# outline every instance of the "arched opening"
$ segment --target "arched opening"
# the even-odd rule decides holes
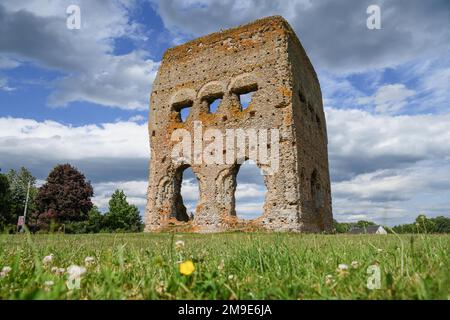
[[[172,110],[176,112],[176,118],[178,122],[185,122],[187,119],[190,113],[193,103],[194,102],[190,100],[186,100],[172,105]]]
[[[175,207],[172,214],[173,217],[180,221],[188,221],[194,219],[195,211],[199,198],[199,183],[197,178],[190,166],[184,166],[179,168],[176,174],[175,181]]]
[[[258,87],[256,83],[241,88],[237,88],[232,91],[237,95],[240,104],[241,110],[244,110],[248,108],[252,100],[252,98],[254,94],[258,89]]]
[[[248,160],[237,167],[235,198],[235,211],[238,218],[249,220],[254,219],[262,215],[264,205],[265,197],[267,190],[261,170],[253,161]]]
[[[220,92],[219,93],[213,94],[202,98],[203,104],[207,106],[206,107],[209,113],[216,113],[219,107],[223,100],[224,94]]]

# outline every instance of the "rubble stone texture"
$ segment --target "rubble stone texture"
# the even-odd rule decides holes
[[[260,19],[248,24],[202,37],[166,51],[153,86],[149,123],[151,151],[150,171],[145,231],[163,231],[176,229],[195,232],[214,232],[232,230],[260,230],[310,232],[330,231],[332,227],[332,213],[327,148],[327,134],[320,87],[317,76],[298,38],[288,23],[280,16]],[[236,217],[235,206],[236,177],[240,164],[222,165],[190,164],[199,182],[200,196],[193,219],[187,214],[180,192],[183,173],[189,164],[175,164],[171,158],[172,148],[171,133],[178,128],[184,128],[193,134],[194,121],[202,121],[203,130],[213,128],[221,130],[236,128],[280,129],[280,165],[277,174],[264,176],[267,191],[262,215],[252,220],[244,220]],[[243,110],[240,101],[240,94],[254,92],[249,106]],[[222,102],[214,113],[209,110],[210,103],[220,97]],[[189,106],[189,116],[182,122],[180,110]]]

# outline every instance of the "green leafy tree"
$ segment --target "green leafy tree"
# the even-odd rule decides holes
[[[439,233],[450,233],[450,218],[449,218],[442,216],[438,216],[438,217],[431,219],[433,220],[435,224],[435,228],[434,232]]]
[[[445,216],[440,216],[433,218],[429,218],[422,214],[416,218],[414,223],[398,225],[392,228],[396,233],[450,233],[450,218],[444,217]]]
[[[11,203],[11,197],[9,185],[9,181],[5,175],[0,173],[0,231],[3,231],[7,226],[11,224],[11,213],[10,209]]]
[[[349,223],[341,223],[334,219],[333,220],[333,226],[336,233],[346,233],[350,230],[351,226]]]
[[[104,227],[104,216],[95,205],[87,214],[87,219],[84,221],[80,221],[70,222],[65,224],[65,233],[79,234],[84,233],[97,233],[101,231]]]
[[[428,219],[423,213],[416,218],[416,225],[419,231],[417,232],[422,233],[434,233],[435,229],[435,224],[433,220],[432,219]]]
[[[142,231],[143,225],[138,209],[135,205],[131,205],[127,202],[127,198],[125,194],[122,190],[116,190],[113,194],[109,202],[109,210],[105,216],[105,223],[107,228],[111,231],[137,232]]]
[[[30,171],[23,167],[18,171],[11,169],[6,175],[9,182],[11,197],[11,215],[13,220],[17,221],[18,217],[24,214],[25,205],[28,188],[28,184],[30,183],[30,189],[27,212],[33,212],[36,210],[35,201],[37,194],[36,182],[36,178],[32,175]]]
[[[355,224],[356,227],[365,229],[369,226],[377,225],[374,222],[370,221],[361,220],[359,221]]]
[[[74,167],[68,164],[63,164],[55,167],[50,173],[44,185],[40,187],[36,198],[37,216],[37,228],[41,229],[45,229],[50,225],[59,225],[66,223],[84,221],[88,219],[88,212],[92,209],[93,205],[91,198],[93,195],[93,189],[89,181],[86,181],[85,176]]]
[[[104,216],[95,205],[88,213],[87,227],[86,229],[87,233],[96,233],[100,232],[104,228],[105,222],[105,218]]]

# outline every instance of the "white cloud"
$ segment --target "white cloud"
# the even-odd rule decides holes
[[[0,57],[0,69],[12,69],[17,67],[20,66],[20,62],[14,59],[13,59],[6,57]]]
[[[359,98],[358,101],[359,104],[371,104],[375,106],[375,111],[379,113],[388,114],[395,114],[402,110],[405,106],[410,98],[414,97],[415,93],[414,91],[409,89],[403,84],[391,84],[385,85],[379,87],[375,94],[369,97]]]
[[[144,121],[147,119],[144,116],[140,115],[136,115],[131,117],[128,119],[128,121],[133,122],[139,122]]]
[[[267,191],[264,185],[265,184],[247,183],[239,183],[237,184],[236,195],[236,201],[241,202],[243,203],[249,199],[262,199],[264,202],[264,198]]]
[[[194,179],[185,178],[182,182],[181,193],[182,197],[185,202],[190,202],[197,203],[199,199],[199,189],[198,184]]]
[[[60,71],[65,75],[54,82],[55,90],[49,98],[49,104],[53,106],[63,106],[75,101],[87,101],[103,105],[127,109],[147,109],[151,84],[155,76],[158,64],[148,58],[148,52],[138,50],[122,55],[114,55],[115,39],[123,37],[133,40],[145,40],[146,36],[140,25],[132,21],[130,17],[134,1],[76,1],[81,9],[81,19],[82,25],[80,30],[69,30],[66,26],[66,8],[74,1],[60,0],[48,2],[44,5],[28,0],[24,1],[8,1],[0,5],[0,18],[3,36],[0,41],[0,51],[42,67]]]
[[[365,1],[336,1],[330,0],[310,1],[256,0],[224,1],[220,0],[202,1],[166,0],[162,1],[153,0],[166,27],[178,37],[182,35],[188,38],[205,34],[252,21],[265,16],[282,15],[291,23],[316,67],[339,73],[351,73],[397,66],[403,63],[425,56],[446,57],[449,50],[450,30],[448,26],[450,8],[448,1],[435,0],[428,4],[418,0],[377,1],[370,4]],[[370,30],[366,27],[367,7],[377,2],[381,7],[382,30]]]
[[[404,116],[374,115],[368,112],[359,110],[340,110],[332,108],[326,108],[328,130],[330,166],[332,175],[333,209],[336,218],[341,221],[353,221],[363,217],[381,223],[393,224],[410,221],[421,212],[433,215],[448,215],[446,208],[450,207],[448,196],[450,190],[450,114],[436,115],[414,115]]]
[[[422,73],[417,75],[421,81],[420,82],[419,87],[424,94],[425,95],[421,102],[423,106],[426,105],[429,109],[433,109],[438,112],[448,112],[450,109],[450,67],[438,67],[429,69]]]
[[[13,91],[16,89],[11,87],[8,84],[8,80],[5,78],[0,78],[0,90],[10,92],[8,91]]]
[[[374,115],[368,112],[354,109],[346,110],[341,110],[333,108],[326,108],[327,125],[329,144],[329,153],[333,176],[336,181],[347,180],[358,174],[376,171],[380,169],[399,168],[414,164],[420,161],[427,160],[435,161],[450,158],[450,114],[438,115],[404,115],[400,116]]]
[[[146,195],[148,183],[147,180],[139,180],[137,181],[125,181],[107,182],[97,183],[93,185],[95,195],[93,199],[94,204],[98,207],[103,211],[107,211],[110,198],[116,189],[123,190],[127,197],[127,201],[131,204],[138,206],[142,213],[147,201]]]
[[[30,168],[35,175],[42,179],[46,177],[50,169],[58,163],[70,162],[84,171],[88,179],[96,181],[116,181],[122,179],[146,179],[148,160],[150,155],[147,124],[139,124],[129,121],[95,125],[73,126],[51,121],[39,122],[35,120],[16,118],[0,118],[0,168],[13,168],[24,165]]]
[[[350,180],[338,182],[333,185],[333,193],[339,197],[345,197],[354,201],[359,199],[383,202],[409,200],[418,193],[437,192],[445,193],[450,192],[450,167],[439,167],[435,165],[438,163],[432,163],[425,166],[418,164],[406,169],[398,170],[379,170],[369,173],[361,174]]]
[[[101,125],[88,125],[77,127],[65,125],[52,121],[39,122],[34,120],[15,118],[0,118],[0,148],[2,155],[23,155],[31,156],[36,160],[44,158],[57,160],[62,157],[66,160],[76,160],[90,158],[148,157],[149,152],[146,123],[141,125],[131,122],[106,123]]]

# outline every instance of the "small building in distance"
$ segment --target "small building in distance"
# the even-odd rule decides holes
[[[373,226],[368,226],[365,228],[356,227],[350,230],[349,233],[350,234],[387,234],[387,231],[380,225],[371,225]]]

